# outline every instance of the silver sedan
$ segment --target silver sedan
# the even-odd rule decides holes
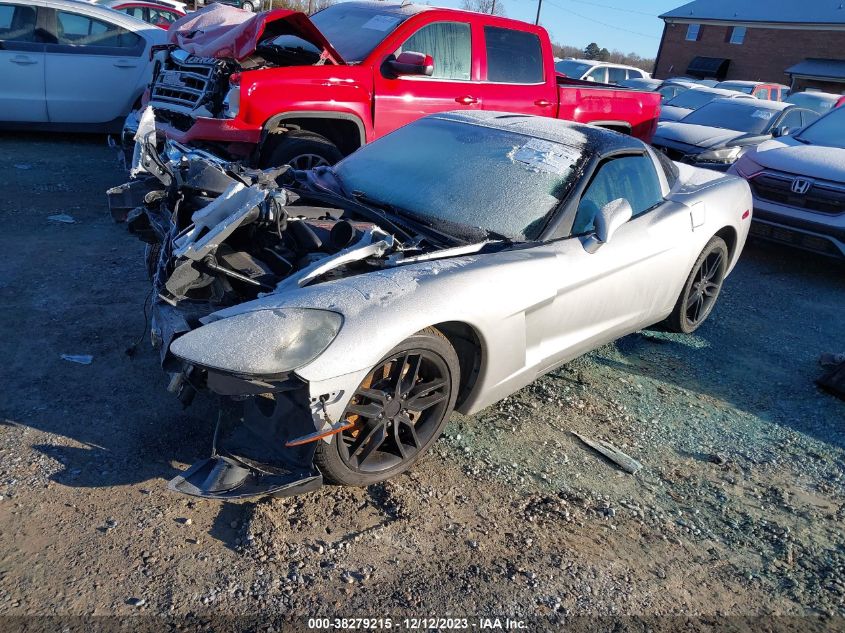
[[[609,341],[656,323],[686,334],[699,328],[713,310],[724,281],[740,256],[750,226],[751,194],[744,180],[673,163],[636,139],[605,130],[543,118],[487,112],[439,114],[419,120],[363,148],[334,167],[302,172],[283,168],[261,172],[222,162],[205,153],[172,144],[159,156],[149,143],[142,150],[142,178],[112,196],[124,200],[132,192],[147,202],[128,216],[129,229],[149,243],[147,265],[154,285],[153,336],[174,391],[187,403],[198,390],[221,396],[214,454],[170,482],[173,489],[197,496],[223,498],[304,493],[327,481],[352,485],[369,485],[407,470],[435,443],[453,409],[470,415],[515,392],[539,376]]]

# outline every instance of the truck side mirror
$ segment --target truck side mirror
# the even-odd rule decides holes
[[[788,126],[777,126],[772,131],[772,137],[777,138],[790,135],[792,131]]]
[[[397,57],[390,56],[383,64],[383,69],[386,75],[394,78],[407,75],[430,76],[434,73],[434,61],[432,56],[417,52],[411,51],[404,51]]]

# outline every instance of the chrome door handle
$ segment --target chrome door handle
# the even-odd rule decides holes
[[[477,104],[479,100],[476,98],[469,95],[465,95],[456,98],[455,101],[460,104],[464,105],[468,105]]]
[[[549,107],[553,105],[551,101],[544,99],[539,99],[534,102],[535,105],[539,107]]]

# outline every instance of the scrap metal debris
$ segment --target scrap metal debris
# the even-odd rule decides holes
[[[76,223],[76,221],[74,217],[70,215],[66,214],[56,214],[50,215],[47,219],[55,222],[71,224]]]
[[[570,432],[585,444],[606,457],[615,463],[626,472],[633,475],[643,467],[641,463],[626,454],[608,442],[601,440],[596,440],[583,436],[575,431]]]
[[[61,354],[61,358],[67,361],[85,365],[90,365],[93,360],[93,355],[81,355],[65,354]]]
[[[825,373],[816,381],[816,384],[825,391],[841,399],[845,400],[845,354],[828,354],[821,355],[819,360],[820,364],[826,369]]]

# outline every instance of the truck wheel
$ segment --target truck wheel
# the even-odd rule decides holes
[[[245,0],[241,5],[241,9],[251,12],[255,12],[255,7],[252,1],[248,0]]]
[[[439,437],[455,405],[459,382],[459,362],[453,347],[439,331],[428,328],[411,336],[392,350],[370,371],[354,394],[344,413],[344,418],[354,423],[353,427],[334,436],[330,444],[319,440],[315,456],[315,463],[329,483],[364,486],[383,481],[411,468]]]
[[[262,167],[275,167],[285,165],[291,165],[294,169],[303,170],[312,169],[316,167],[333,165],[343,157],[338,148],[326,138],[311,132],[301,132],[297,131],[280,134],[271,134],[267,142],[271,143],[262,160]]]

